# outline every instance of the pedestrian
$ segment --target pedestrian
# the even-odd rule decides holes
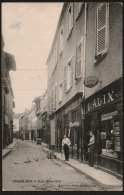
[[[89,146],[89,164],[90,166],[94,166],[94,144],[95,140],[94,136],[93,131],[90,131],[89,134],[90,134],[90,138],[88,146]]]
[[[69,161],[69,148],[71,144],[70,139],[66,137],[68,136],[64,135],[64,139],[62,141],[62,147],[64,148],[65,160],[65,161]]]

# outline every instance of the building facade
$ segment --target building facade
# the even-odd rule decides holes
[[[76,159],[81,159],[81,129],[82,125],[81,114],[81,102],[83,95],[83,71],[85,67],[85,45],[86,23],[86,8],[85,3],[79,2],[81,3],[64,3],[53,42],[50,53],[47,60],[48,72],[48,113],[50,126],[51,136],[51,144],[57,151],[61,151],[61,145],[64,134],[65,134],[71,139],[71,143],[70,155]]]
[[[50,141],[51,147],[56,149],[57,151],[61,151],[61,145],[64,133],[69,137],[71,141],[70,156],[87,164],[89,160],[89,152],[88,148],[89,136],[89,130],[94,130],[95,140],[94,166],[112,173],[119,177],[122,175],[122,156],[123,152],[122,141],[123,134],[122,127],[122,115],[123,117],[122,108],[122,4],[117,2],[106,3],[92,2],[83,3],[83,2],[68,3],[64,3],[50,52],[46,63],[48,68],[48,79],[47,83],[48,99],[48,122],[51,136]]]
[[[14,96],[11,83],[10,75],[9,71],[13,70],[14,71],[16,70],[16,66],[15,59],[13,55],[4,51],[4,45],[3,36],[2,38],[2,148],[4,148],[9,145],[9,144],[13,142],[13,109],[15,106],[14,100]]]
[[[35,98],[33,102],[35,102],[36,106],[36,110],[35,113],[37,117],[37,138],[41,138],[41,141],[45,143],[49,144],[50,140],[49,142],[50,138],[49,140],[50,135],[49,134],[49,130],[48,132],[49,128],[47,126],[47,90],[43,95]]]
[[[108,171],[118,176],[122,175],[122,155],[123,151],[122,142],[123,142],[122,119],[123,114],[122,111],[122,49],[122,7],[121,3],[87,3],[87,19],[86,23],[87,27],[86,34],[86,62],[85,75],[86,81],[89,85],[90,80],[94,75],[98,80],[98,84],[91,88],[87,87],[87,83],[84,87],[84,100],[82,100],[83,120],[83,126],[82,130],[84,147],[83,156],[83,161],[88,162],[89,155],[87,146],[89,138],[88,136],[88,132],[91,128],[94,132],[95,138],[95,145],[94,162],[95,166]]]

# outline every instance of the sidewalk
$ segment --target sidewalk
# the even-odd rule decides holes
[[[67,165],[70,166],[76,170],[77,172],[85,174],[86,177],[90,179],[95,183],[100,186],[104,188],[109,187],[114,187],[114,188],[118,187],[122,189],[123,189],[123,185],[122,181],[118,179],[114,176],[105,172],[100,170],[93,167],[91,167],[87,164],[82,163],[76,160],[70,158],[69,161],[64,161],[65,157],[64,159],[64,153],[62,156],[61,153],[56,153],[55,151],[56,157],[57,160],[62,162]],[[48,150],[48,149],[44,147],[41,149],[45,152],[49,151]]]
[[[7,148],[2,149],[2,159],[3,159],[11,153],[11,151],[15,148],[17,141],[15,140],[13,140],[13,143],[12,143],[6,147]]]

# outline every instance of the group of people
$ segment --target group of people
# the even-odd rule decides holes
[[[93,131],[90,131],[89,133],[90,137],[89,144],[88,143],[89,151],[89,164],[90,166],[94,166],[94,162],[93,158],[94,154],[94,144],[95,140],[94,136]],[[68,136],[64,135],[64,139],[62,141],[62,147],[64,150],[65,157],[65,161],[69,161],[69,149],[71,145],[70,139],[66,137]]]

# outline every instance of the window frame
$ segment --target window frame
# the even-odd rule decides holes
[[[98,4],[96,8],[95,27],[95,41],[96,39],[95,43],[96,41],[95,46],[95,60],[94,64],[96,65],[98,63],[105,57],[108,52],[109,44],[109,3],[105,2],[101,2],[103,3],[99,3]],[[100,52],[99,53],[97,52],[98,46],[98,31],[97,27],[98,15],[97,17],[98,12],[97,9],[98,11],[98,6],[101,4],[102,4],[105,3],[106,5],[106,33],[105,37],[106,41],[105,40],[106,44],[106,48]]]
[[[71,79],[72,79],[71,76],[72,76],[72,65],[74,65],[72,64],[72,56],[69,58],[68,62],[67,62],[67,66],[66,66],[66,93],[70,91],[71,88],[72,88]],[[68,75],[69,75],[70,79],[69,79],[69,86],[68,86]],[[68,71],[69,71],[69,74]],[[69,68],[69,69],[68,69]],[[70,70],[70,71],[69,70]]]
[[[59,84],[59,103],[63,102],[62,101],[62,79]],[[60,88],[61,90],[61,97],[60,94]]]
[[[63,51],[63,27],[62,25],[60,32],[60,57],[62,55]]]
[[[72,32],[74,23],[74,3],[73,2],[71,3],[70,4],[68,8],[66,18],[67,16],[66,21],[67,24],[66,25],[66,29],[67,33],[66,31],[67,39],[68,40]],[[70,29],[69,26],[69,19],[71,16],[71,20]],[[69,17],[69,11],[71,7],[71,14]]]

